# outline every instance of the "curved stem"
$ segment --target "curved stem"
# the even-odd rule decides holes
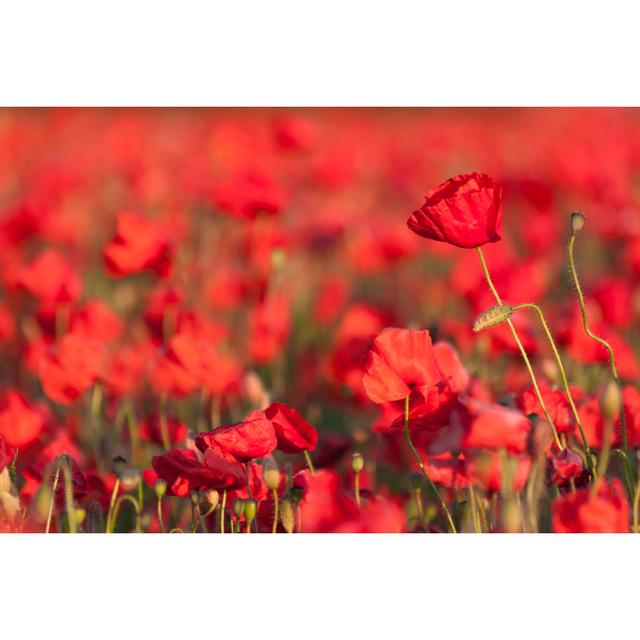
[[[163,521],[162,508],[162,498],[158,497],[157,502],[157,514],[160,527],[162,533],[166,533],[166,532]]]
[[[408,445],[417,462],[422,474],[427,481],[440,502],[443,510],[445,513],[450,529],[452,533],[457,533],[451,514],[446,504],[436,486],[430,478],[426,471],[424,464],[418,452],[412,442],[409,430],[409,395],[405,399],[405,426],[404,430],[405,434],[405,438]]]
[[[113,512],[116,500],[117,494],[119,490],[120,484],[120,479],[116,477],[116,479],[110,500],[109,509],[107,514],[106,527],[106,532],[109,533],[111,529],[111,523],[113,516]]]
[[[359,480],[359,472],[355,473],[354,484],[355,496],[356,502],[359,508],[361,506]]]
[[[132,495],[124,494],[116,500],[110,525],[107,533],[113,533],[115,528],[120,509],[124,502],[129,502],[134,506],[136,517],[136,531],[139,531],[140,510],[138,502]]]
[[[277,531],[279,509],[277,489],[273,489],[274,505],[274,517],[272,529],[272,533],[275,534]]]
[[[591,458],[588,443],[581,420],[573,399],[570,389],[565,369],[555,342],[544,316],[542,309],[537,305],[533,303],[524,303],[513,306],[514,310],[527,308],[532,309],[538,314],[539,319],[552,350],[558,366],[566,396],[571,408],[574,418],[579,429],[587,457],[590,462]]]
[[[511,331],[515,341],[519,349],[528,372],[531,379],[536,396],[546,419],[552,428],[554,438],[557,448],[561,451],[564,447],[560,440],[554,423],[550,416],[543,399],[532,367],[528,356],[513,324],[510,318],[506,321]],[[480,259],[486,281],[498,304],[502,305],[503,303],[493,283],[481,248],[477,246],[476,250]]]
[[[568,246],[568,254],[570,270],[575,286],[585,331],[588,336],[603,346],[608,351],[611,374],[622,394],[622,387],[615,362],[614,351],[610,344],[605,340],[594,334],[588,326],[587,313],[584,297],[578,277],[574,257],[574,247],[576,235],[572,232]],[[622,431],[622,442],[624,451],[628,451],[628,443],[626,419],[623,400],[621,398],[620,409],[620,415]]]

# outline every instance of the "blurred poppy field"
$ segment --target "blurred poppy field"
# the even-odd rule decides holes
[[[0,109],[0,532],[332,533],[639,532],[640,368],[640,111],[633,109],[520,108],[502,109],[56,109]]]

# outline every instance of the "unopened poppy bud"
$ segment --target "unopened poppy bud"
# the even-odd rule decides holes
[[[473,331],[478,332],[491,327],[496,326],[508,320],[511,316],[513,312],[513,308],[508,305],[498,305],[481,313],[475,320],[473,326]]]
[[[284,499],[281,505],[280,510],[280,517],[283,527],[287,533],[292,533],[295,525],[295,517],[293,505],[289,499]]]
[[[31,514],[37,522],[45,522],[47,518],[50,504],[52,499],[52,492],[50,488],[44,484],[43,484],[36,493],[30,505]]]
[[[304,492],[303,488],[296,485],[293,485],[290,489],[290,495],[291,499],[294,503],[298,503],[302,500]]]
[[[202,492],[203,497],[206,502],[210,505],[212,509],[215,509],[219,503],[219,498],[220,498],[218,490],[210,489],[212,490],[206,490]]]
[[[280,483],[280,473],[277,464],[273,458],[267,458],[263,464],[263,471],[262,473],[264,482],[270,490],[277,490]]]
[[[583,213],[579,211],[575,211],[570,214],[571,229],[574,234],[579,232],[583,228],[586,219]]]
[[[159,479],[154,483],[154,488],[156,495],[158,499],[162,499],[166,493],[167,489],[167,482],[161,479]]]
[[[83,508],[75,508],[75,512],[76,524],[81,525],[84,521],[86,517],[86,510]]]
[[[611,380],[606,386],[600,399],[600,406],[603,417],[608,420],[614,420],[620,411],[621,399],[620,389],[615,381]]]
[[[126,470],[127,460],[123,456],[117,455],[119,456],[114,457],[112,461],[112,467],[113,473],[118,476]]]
[[[123,471],[120,477],[121,483],[125,490],[131,490],[137,487],[141,480],[141,476],[138,470],[134,469],[128,469],[125,471]]]
[[[244,511],[245,517],[248,522],[252,522],[255,518],[257,510],[257,501],[254,499],[249,499],[245,501]]]
[[[359,453],[354,453],[352,457],[352,469],[354,473],[359,474],[363,470],[364,466],[364,461],[363,456]]]
[[[241,518],[245,511],[245,501],[240,499],[238,499],[234,501],[234,506],[233,504],[235,514],[239,518]]]
[[[89,504],[88,511],[88,525],[87,529],[89,533],[105,533],[104,513],[102,507],[99,502],[93,501]]]

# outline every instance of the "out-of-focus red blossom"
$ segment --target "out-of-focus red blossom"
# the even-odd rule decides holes
[[[158,413],[151,413],[144,421],[139,424],[139,434],[141,438],[146,439],[161,445],[163,444],[161,419]],[[169,442],[173,445],[177,445],[185,442],[188,434],[188,426],[184,423],[172,417],[166,417],[166,423],[167,433],[169,438]]]
[[[20,448],[27,446],[37,440],[45,428],[45,422],[41,413],[34,409],[20,392],[12,390],[5,393],[0,399],[0,434],[9,446]]]
[[[574,451],[567,447],[561,451],[552,451],[547,458],[547,472],[549,484],[566,485],[570,479],[575,478],[583,472],[584,465],[581,457]]]
[[[13,338],[15,334],[15,321],[10,311],[4,304],[0,303],[0,342],[10,342]]]
[[[410,229],[422,237],[452,244],[462,248],[474,248],[490,242],[496,242],[501,239],[502,205],[502,190],[488,175],[479,173],[470,173],[451,178],[425,196],[425,202],[419,210],[414,211],[407,223]]]
[[[426,396],[434,385],[442,378],[434,356],[430,334],[427,330],[419,331],[403,329],[387,328],[374,338],[369,355],[369,359],[364,369],[363,384],[366,391],[371,400],[379,404],[404,399],[415,391]]]
[[[169,274],[172,264],[172,251],[168,231],[161,225],[150,219],[134,213],[122,212],[117,216],[115,237],[104,247],[103,254],[105,262],[110,273],[115,276],[121,277],[147,270],[151,270],[163,278]]]
[[[50,348],[40,363],[39,370],[39,377],[45,392],[50,399],[61,404],[68,405],[74,402],[100,378],[104,370],[106,353],[103,345],[80,334],[68,333]]]
[[[542,397],[548,412],[558,432],[563,433],[569,433],[573,427],[573,419],[569,403],[564,391],[556,389],[551,389],[549,385],[543,382],[539,386]],[[534,389],[530,388],[519,395],[518,400],[518,406],[525,415],[534,414],[544,418],[543,412]]]
[[[278,402],[274,402],[264,411],[265,415],[272,423],[277,439],[277,448],[285,453],[299,453],[305,450],[313,451],[316,447],[318,436],[317,431],[294,409]]]
[[[503,469],[505,465],[505,459],[497,452],[477,452],[468,457],[468,471],[471,482],[489,492],[500,492],[503,488]],[[510,458],[515,464],[515,473],[513,474],[511,486],[505,488],[519,493],[524,487],[528,479],[531,466],[531,460],[527,455]]]
[[[196,490],[204,488],[223,489],[239,488],[245,485],[247,480],[246,473],[242,464],[221,458],[210,450],[205,453],[203,462],[199,461],[196,453],[188,449],[173,449],[163,455],[152,457],[152,466],[158,478],[162,479],[167,482],[169,495],[184,497],[188,496],[192,490]],[[151,479],[147,474],[146,479]]]
[[[552,504],[552,528],[554,533],[628,533],[630,525],[629,511],[630,507],[621,482],[615,477],[610,483],[599,481],[596,493],[592,496],[592,490],[588,488],[569,493],[563,497],[555,499]]]
[[[108,343],[113,341],[120,337],[122,330],[122,322],[116,313],[100,300],[96,299],[87,302],[81,308],[74,310],[71,316],[70,328],[72,333],[85,336],[96,341]]]
[[[632,303],[633,289],[629,282],[619,277],[612,277],[601,281],[597,288],[594,290],[593,295],[600,308],[604,322],[615,326],[624,329],[630,326],[633,318],[633,301]]]
[[[384,498],[373,497],[364,502],[356,514],[340,523],[333,529],[333,533],[401,533],[406,531],[406,516],[403,508],[395,502]]]
[[[286,202],[286,192],[266,174],[258,171],[253,171],[248,173],[232,176],[225,180],[218,181],[211,189],[211,193],[214,204],[218,210],[231,216],[243,219],[253,219],[261,213],[274,215],[280,213]]]
[[[262,364],[272,362],[282,353],[289,336],[291,320],[289,301],[282,295],[274,295],[252,308],[249,315],[249,333],[248,337],[249,353],[253,362]]]
[[[14,457],[15,453],[15,449],[8,444],[2,434],[0,434],[0,471],[9,465],[12,461]]]
[[[240,381],[241,369],[232,358],[221,355],[207,343],[197,339],[188,333],[178,333],[169,340],[166,351],[158,353],[150,377],[153,388],[160,393],[167,393],[179,396],[185,396],[197,389],[203,388],[213,394],[222,394]]]
[[[40,303],[47,305],[68,304],[75,302],[80,296],[82,292],[82,282],[76,270],[70,261],[61,253],[54,250],[46,250],[41,253],[20,271],[17,278],[17,285],[38,299]]]
[[[203,453],[210,449],[224,458],[247,462],[255,458],[263,458],[269,456],[276,448],[278,443],[274,426],[262,411],[254,411],[242,422],[222,426],[198,435],[195,441],[197,447]]]
[[[111,353],[105,369],[104,380],[108,391],[115,396],[123,396],[134,395],[141,390],[144,380],[144,374],[150,360],[154,354],[154,346],[149,342],[141,342],[133,344],[124,345]]]

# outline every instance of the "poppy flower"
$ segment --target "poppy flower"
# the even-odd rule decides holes
[[[195,452],[188,449],[173,449],[163,455],[152,457],[152,466],[158,477],[166,482],[171,495],[182,497],[188,496],[192,490],[204,488],[225,489],[240,488],[246,484],[247,476],[242,464],[218,457],[213,451],[207,451],[204,456],[204,462],[200,462]]]
[[[12,447],[22,448],[34,442],[44,430],[45,422],[41,414],[29,404],[25,397],[17,391],[12,390],[5,393],[0,400],[0,434],[8,445]]]
[[[99,379],[104,369],[105,361],[105,351],[102,344],[73,333],[69,333],[56,343],[52,345],[40,363],[39,372],[39,377],[45,392],[49,398],[61,404],[68,405],[74,402]]]
[[[362,381],[366,392],[371,400],[377,404],[404,399],[415,390],[426,395],[433,386],[442,379],[434,356],[430,334],[426,329],[422,331],[403,329],[387,328],[374,338],[369,354]]]
[[[148,270],[153,271],[162,277],[167,276],[171,268],[172,258],[172,251],[168,233],[161,225],[154,221],[134,213],[122,212],[117,216],[116,227],[116,233],[112,240],[104,247],[103,254],[105,262],[109,271],[112,275],[120,277]]]
[[[570,493],[563,497],[555,499],[552,505],[552,529],[554,533],[628,533],[630,526],[630,507],[621,482],[616,478],[610,483],[600,481],[596,494],[592,495],[591,488],[586,488]]]
[[[141,438],[146,439],[161,445],[163,444],[161,421],[160,416],[156,413],[151,413],[139,426],[139,434]],[[188,428],[186,424],[172,417],[167,417],[166,423],[169,442],[175,445],[182,443],[186,440],[188,433]]]
[[[219,427],[204,433],[198,434],[195,441],[197,448],[203,453],[211,449],[224,458],[234,459],[244,463],[256,458],[263,458],[269,456],[275,449],[277,445],[277,440],[275,431],[271,421],[260,411],[253,411],[245,421]]]
[[[463,248],[475,248],[487,243],[497,242],[501,239],[502,203],[502,190],[488,175],[481,173],[471,173],[460,175],[450,179],[433,190],[425,197],[425,202],[421,208],[413,212],[407,223],[410,229],[422,237],[451,244]]]
[[[299,453],[305,450],[313,451],[316,446],[318,438],[317,431],[295,410],[281,403],[273,402],[264,412],[267,418],[271,421],[274,428],[277,440],[277,448],[281,451],[292,454]]]
[[[20,271],[18,278],[18,286],[31,294],[43,304],[50,306],[73,303],[79,298],[82,292],[82,282],[73,264],[62,254],[54,250],[45,250]]]

